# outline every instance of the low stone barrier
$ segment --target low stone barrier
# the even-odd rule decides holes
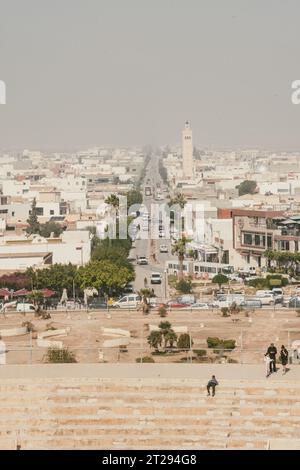
[[[27,327],[15,327],[17,328],[4,329],[0,330],[0,336],[3,337],[19,336],[24,335],[28,333]]]

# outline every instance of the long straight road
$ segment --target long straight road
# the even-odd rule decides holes
[[[158,163],[159,157],[152,157],[147,167],[144,181],[142,187],[149,186],[153,189],[151,196],[143,195],[143,204],[150,216],[150,220],[147,231],[142,228],[147,224],[145,221],[141,224],[141,229],[135,242],[135,250],[134,254],[136,257],[145,256],[148,261],[148,265],[136,265],[136,279],[134,285],[136,292],[144,287],[146,278],[148,287],[153,288],[156,296],[160,299],[165,299],[168,297],[167,280],[165,270],[165,266],[166,262],[173,259],[176,260],[176,257],[171,254],[171,241],[166,230],[168,228],[163,226],[166,237],[159,239],[158,232],[158,218],[154,218],[155,207],[162,206],[162,207],[168,203],[167,198],[168,193],[161,191],[166,188],[159,173]],[[150,285],[151,272],[159,272],[162,276],[162,284]],[[168,253],[160,253],[159,245],[167,245],[168,249]],[[158,184],[162,199],[158,201],[154,200],[157,194]],[[156,223],[156,229],[153,228]]]

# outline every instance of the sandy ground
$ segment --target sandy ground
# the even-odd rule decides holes
[[[159,316],[157,311],[153,311],[148,315],[144,315],[140,312],[133,311],[111,310],[109,317],[105,311],[81,312],[62,313],[55,312],[51,314],[51,319],[45,320],[38,319],[30,314],[23,315],[14,313],[7,314],[6,318],[0,317],[0,330],[21,326],[24,321],[32,322],[37,332],[45,331],[52,327],[58,329],[70,327],[70,334],[56,339],[63,341],[63,345],[74,352],[78,362],[87,363],[99,363],[99,350],[103,350],[104,362],[112,362],[131,363],[141,356],[151,355],[151,351],[147,342],[147,337],[149,333],[149,324],[157,325],[163,320],[169,321],[174,326],[187,326],[193,340],[193,349],[202,349],[207,348],[206,338],[210,336],[236,340],[236,349],[227,356],[239,362],[254,364],[263,364],[263,355],[268,345],[273,341],[279,349],[281,344],[290,345],[293,340],[300,339],[300,319],[295,311],[290,311],[283,309],[274,311],[270,310],[261,310],[251,313],[250,317],[240,314],[225,318],[217,311],[173,311],[164,319]],[[23,336],[3,338],[8,352],[6,356],[8,364],[19,364],[42,363],[47,349],[37,347],[36,340],[36,332],[31,336],[27,334]],[[119,348],[103,349],[103,341],[113,339],[113,336],[103,336],[102,327],[109,328],[119,328],[131,331],[130,343],[126,350],[120,352]],[[179,362],[183,360],[190,360],[190,353],[183,352],[166,356],[153,356],[156,362]],[[208,362],[217,360],[217,356],[210,349]]]

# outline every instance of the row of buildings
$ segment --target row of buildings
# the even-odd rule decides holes
[[[189,247],[196,252],[197,259],[204,263],[220,263],[232,266],[235,270],[252,267],[258,269],[265,268],[267,261],[264,255],[265,250],[300,252],[300,153],[279,153],[257,150],[215,150],[207,149],[199,151],[192,146],[193,139],[191,125],[187,122],[182,132],[182,145],[167,148],[164,152],[163,164],[166,170],[171,194],[183,193],[190,209],[195,206],[194,223],[187,232],[192,241]],[[239,188],[244,181],[251,181],[254,189],[245,194]],[[196,207],[201,207],[201,221],[197,220]]]
[[[22,271],[29,267],[39,268],[54,263],[72,263],[80,266],[87,263],[91,256],[91,227],[103,225],[104,229],[106,225],[105,220],[109,209],[104,200],[112,193],[125,193],[137,184],[144,168],[144,156],[142,150],[137,148],[126,149],[94,148],[86,151],[71,153],[48,153],[25,151],[21,154],[12,152],[0,155],[0,272]],[[37,234],[27,236],[26,230],[34,199],[36,203],[36,212],[39,223],[54,222],[64,228],[60,237],[55,237],[53,233],[47,238]]]

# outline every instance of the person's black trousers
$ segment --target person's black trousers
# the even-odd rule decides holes
[[[276,360],[274,359],[270,361],[270,373],[275,372],[276,372]]]
[[[216,395],[215,394],[215,385],[207,385],[207,390],[209,395],[210,393],[210,389],[212,389],[212,396]]]

